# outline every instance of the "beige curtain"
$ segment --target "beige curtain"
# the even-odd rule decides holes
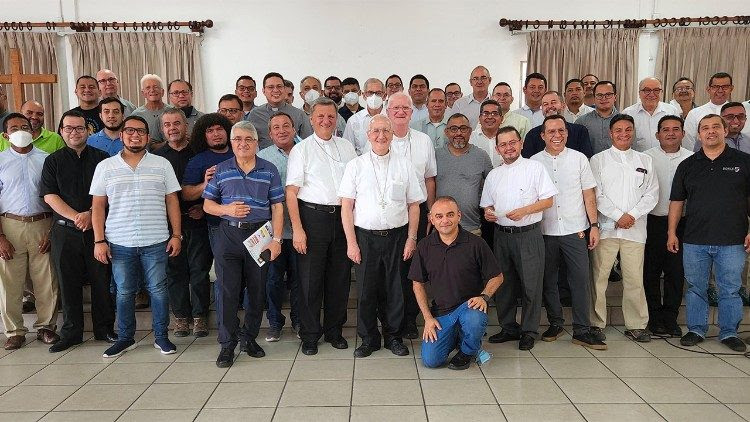
[[[23,32],[0,32],[0,74],[10,74],[10,48],[20,48],[23,74],[58,74],[58,65],[55,47],[57,34],[53,33]],[[35,100],[43,105],[45,112],[45,127],[56,132],[58,118],[62,113],[62,104],[59,83],[54,84],[33,84],[23,85],[24,100]],[[15,111],[13,94],[12,85],[4,85],[8,98],[9,110]]]
[[[710,27],[708,28],[681,28],[658,30],[660,45],[656,63],[656,73],[664,81],[667,99],[672,99],[671,87],[677,79],[684,76],[694,81],[696,95],[695,102],[700,105],[709,101],[706,89],[710,76],[718,72],[726,72],[733,76],[733,86],[732,99],[738,101],[750,98],[750,88],[747,77],[747,72],[750,67],[750,27]]]
[[[528,73],[539,72],[547,76],[549,89],[563,92],[565,81],[574,78],[579,78],[588,73],[594,74],[601,80],[611,80],[617,85],[618,97],[617,106],[619,110],[638,101],[637,89],[638,79],[638,41],[640,29],[619,29],[603,30],[583,30],[533,31],[529,35],[528,61],[527,65]]]
[[[193,104],[197,108],[203,112],[202,76],[200,62],[200,38],[192,34],[163,32],[145,33],[119,32],[101,32],[97,33],[84,33],[70,35],[73,67],[76,78],[85,74],[94,76],[99,69],[108,68],[116,74],[120,83],[121,96],[137,105],[144,104],[140,91],[140,77],[149,73],[158,75],[163,79],[165,91],[169,81],[180,78],[189,81],[194,87]],[[165,93],[164,102],[168,100]]]

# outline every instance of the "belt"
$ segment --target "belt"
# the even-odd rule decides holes
[[[515,226],[503,226],[497,225],[498,229],[502,232],[509,233],[521,233],[529,231],[534,229],[540,226],[539,222],[528,225],[519,227]]]
[[[68,220],[60,219],[55,221],[55,224],[62,226],[73,228],[77,228],[75,224]]]
[[[378,236],[385,237],[392,235],[397,234],[403,231],[407,226],[398,227],[398,228],[383,230],[371,230],[357,227],[357,229],[366,233]]]
[[[34,222],[46,219],[52,216],[52,212],[45,212],[38,214],[27,216],[22,216],[9,213],[5,212],[7,213],[0,214],[4,217],[15,220],[27,223]]]
[[[305,201],[299,200],[299,203],[305,207],[319,211],[326,212],[331,214],[335,213],[341,209],[341,206],[335,205],[326,205],[311,203]]]
[[[248,222],[241,222],[225,220],[228,225],[230,226],[237,227],[237,228],[245,230],[250,229],[254,229],[256,230],[261,227],[264,223],[252,222],[254,223]]]

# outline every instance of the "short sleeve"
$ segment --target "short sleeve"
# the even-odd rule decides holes
[[[435,153],[435,149],[430,139],[425,135],[426,139],[430,142],[426,146],[428,153],[428,157],[425,170],[424,178],[435,177],[437,174],[437,169]]]
[[[494,254],[486,242],[482,239],[478,237],[477,242],[479,251],[477,251],[480,262],[480,267],[482,276],[482,280],[486,283],[491,279],[502,274],[500,266]],[[473,237],[477,235],[469,234]]]
[[[539,199],[546,199],[556,195],[558,191],[545,168],[539,163],[535,162],[537,165],[537,190]]]
[[[45,160],[42,170],[40,192],[40,197],[43,197],[48,194],[60,195],[60,191],[56,176],[57,170],[57,164],[55,159],[50,155]]]
[[[284,188],[281,183],[281,178],[279,172],[277,168],[274,164],[269,162],[268,165],[270,166],[273,173],[270,183],[269,192],[269,200],[271,204],[282,203],[285,199]]]
[[[487,177],[485,183],[483,187],[481,196],[480,201],[480,207],[485,208],[490,206],[494,206],[495,202],[493,192],[495,182],[494,181],[496,173],[494,169]]]
[[[425,193],[423,192],[415,171],[411,162],[406,161],[406,172],[408,176],[406,198],[406,202],[410,204],[413,203],[421,203],[427,200]]]
[[[181,187],[177,179],[176,175],[172,166],[165,158],[161,157],[161,160],[163,160],[163,165],[165,177],[166,194],[170,194],[181,190]]]
[[[201,196],[202,198],[212,200],[221,203],[221,193],[219,187],[219,182],[220,174],[218,169],[214,176],[207,183]]]
[[[670,201],[686,201],[687,193],[685,185],[685,177],[688,159],[686,159],[678,165],[674,176],[670,194]]]
[[[305,181],[304,162],[304,149],[306,141],[303,141],[293,147],[289,155],[287,169],[287,175],[286,186],[294,185],[292,186],[302,187]]]
[[[356,199],[357,189],[356,183],[357,171],[356,160],[352,160],[347,163],[341,180],[337,194],[341,198]]]
[[[421,240],[418,245],[413,256],[408,275],[408,279],[422,283],[426,283],[430,282],[428,272],[426,271],[424,262],[425,256],[422,246],[427,244],[423,242],[428,242],[429,237],[428,237]]]
[[[596,187],[597,185],[596,181],[594,177],[593,172],[589,163],[585,158],[581,157],[581,176],[580,174],[581,185],[583,189],[591,189]]]
[[[88,194],[95,196],[107,196],[106,187],[106,183],[104,175],[106,171],[105,166],[106,161],[101,161],[96,167],[93,175],[90,189]]]

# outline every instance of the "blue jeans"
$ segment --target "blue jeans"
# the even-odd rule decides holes
[[[298,293],[299,285],[297,263],[297,253],[293,247],[291,239],[285,239],[281,247],[281,252],[277,258],[269,263],[266,287],[267,318],[269,322],[269,327],[280,329],[285,325],[285,317],[281,312],[283,301],[284,293],[288,286],[290,292],[290,301],[291,311],[290,315],[292,326],[299,326],[298,308]],[[285,274],[287,279],[287,284],[283,283]]]
[[[123,341],[133,340],[136,328],[135,317],[135,296],[139,289],[139,282],[143,279],[151,300],[152,323],[155,339],[164,339],[168,338],[169,312],[169,303],[166,272],[168,259],[165,242],[143,247],[126,247],[110,243],[113,276],[117,287],[116,300],[116,314],[118,325],[119,339]]]
[[[708,328],[708,306],[707,291],[710,272],[713,264],[719,296],[718,305],[718,323],[720,330],[719,336],[720,340],[735,336],[743,314],[742,303],[739,293],[742,272],[746,255],[743,245],[729,245],[725,246],[709,245],[698,245],[684,243],[683,248],[683,264],[688,287],[686,294],[687,329],[705,338]]]
[[[421,347],[422,360],[425,367],[434,368],[444,365],[450,352],[455,348],[460,338],[460,351],[467,355],[475,357],[481,346],[481,339],[485,332],[488,319],[487,314],[479,310],[469,308],[466,301],[450,313],[436,318],[442,329],[437,331],[437,339],[434,343],[423,340]]]

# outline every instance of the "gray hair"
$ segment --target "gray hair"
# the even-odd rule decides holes
[[[303,77],[300,82],[300,88],[303,84],[304,85],[305,80],[309,79],[313,79],[318,82],[318,85],[321,85],[321,81],[317,77],[310,75],[306,75],[308,76]]]
[[[167,107],[164,111],[160,117],[160,120],[163,125],[163,116],[173,114],[179,115],[180,116],[182,121],[187,124],[187,119],[184,112],[181,109],[172,107]]]
[[[367,129],[368,133],[372,127],[373,123],[379,122],[383,122],[387,123],[389,129],[392,129],[392,123],[390,119],[386,116],[381,114],[376,114],[378,115],[373,116],[368,125],[368,131]]]
[[[161,88],[164,88],[164,84],[162,78],[159,76],[155,74],[146,74],[141,78],[140,83],[141,88],[143,88],[143,84],[147,81],[150,80],[155,80],[159,83]]]
[[[383,82],[377,78],[370,78],[366,80],[363,86],[365,91],[367,90],[367,86],[372,83],[376,83],[380,84],[381,88],[381,89],[385,90],[385,86]]]
[[[389,102],[393,101],[395,99],[402,97],[406,98],[407,102],[410,107],[413,107],[413,103],[411,97],[403,92],[404,91],[400,91],[391,95],[389,98]]]
[[[319,106],[333,106],[337,111],[337,105],[334,101],[327,97],[323,96],[321,96],[313,102],[310,109],[311,109],[311,114],[314,113],[316,107]]]
[[[653,76],[648,76],[650,77],[643,78],[639,83],[638,88],[639,90],[642,89],[644,83],[649,80],[654,80],[658,82],[660,86],[663,86],[663,84],[661,80],[660,79]]]
[[[242,120],[233,125],[231,129],[230,135],[230,139],[233,138],[236,130],[245,130],[251,133],[252,137],[257,140],[258,136],[257,130],[251,122]]]

